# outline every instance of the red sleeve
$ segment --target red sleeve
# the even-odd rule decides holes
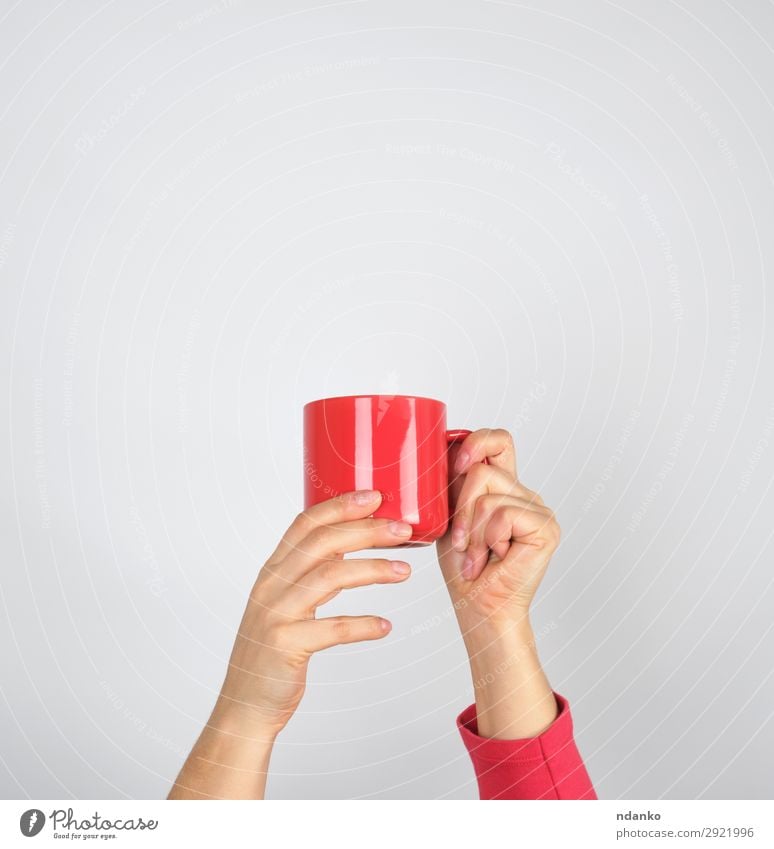
[[[559,714],[546,731],[534,738],[510,740],[478,737],[475,705],[471,705],[458,717],[457,722],[463,741],[470,755],[476,775],[481,799],[597,799],[595,792],[574,740],[572,720],[568,703],[563,697],[555,693]]]

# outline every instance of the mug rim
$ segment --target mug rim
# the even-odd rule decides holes
[[[391,394],[381,393],[373,394],[361,394],[333,396],[315,399],[304,404],[304,409],[324,402],[335,401],[353,400],[366,398],[371,399],[384,398],[388,398],[392,399],[397,398],[422,401],[430,402],[446,406],[445,402],[438,399],[425,396],[395,393]]]

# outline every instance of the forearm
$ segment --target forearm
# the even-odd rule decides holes
[[[250,720],[219,703],[216,707],[188,757],[169,794],[168,799],[263,799],[270,758],[276,732]]]
[[[528,615],[524,614],[521,618],[502,623],[483,623],[472,629],[465,635],[474,687],[478,732],[482,737],[506,739],[523,739],[537,736],[547,729],[557,716],[556,700],[540,663]]]

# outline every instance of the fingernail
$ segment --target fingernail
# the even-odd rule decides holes
[[[352,498],[355,503],[359,505],[365,505],[375,501],[380,497],[380,492],[373,490],[362,490],[354,493]]]
[[[399,537],[409,537],[414,532],[412,527],[409,523],[395,521],[388,526],[392,534]]]
[[[386,633],[391,630],[391,623],[387,620],[381,618],[380,623],[381,630]]]
[[[473,569],[473,559],[471,556],[467,556],[464,561],[461,573],[463,578],[467,580],[471,577]]]
[[[405,562],[401,561],[392,561],[391,563],[393,571],[397,574],[402,576],[410,573],[411,569],[409,564]]]
[[[458,551],[464,551],[466,547],[466,542],[467,534],[463,527],[458,527],[453,530],[451,539],[453,548]]]
[[[463,472],[470,460],[470,456],[468,452],[463,451],[457,454],[455,464],[455,468],[457,472]]]

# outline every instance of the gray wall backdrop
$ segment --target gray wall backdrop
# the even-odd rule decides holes
[[[424,2],[97,2],[1,4],[0,71],[0,500],[1,621],[0,790],[7,797],[162,797],[211,707],[250,585],[302,498],[300,405],[319,395],[382,391],[431,395],[448,401],[451,426],[503,426],[515,432],[523,480],[557,511],[565,535],[534,609],[549,680],[572,701],[579,742],[602,797],[764,797],[772,787],[772,490],[774,399],[768,287],[773,255],[774,11],[768,2]],[[466,660],[431,548],[410,553],[416,574],[407,585],[348,593],[328,610],[387,614],[396,627],[382,644],[342,648],[314,658],[308,695],[275,751],[271,797],[475,797],[473,775],[453,722],[471,697]]]

